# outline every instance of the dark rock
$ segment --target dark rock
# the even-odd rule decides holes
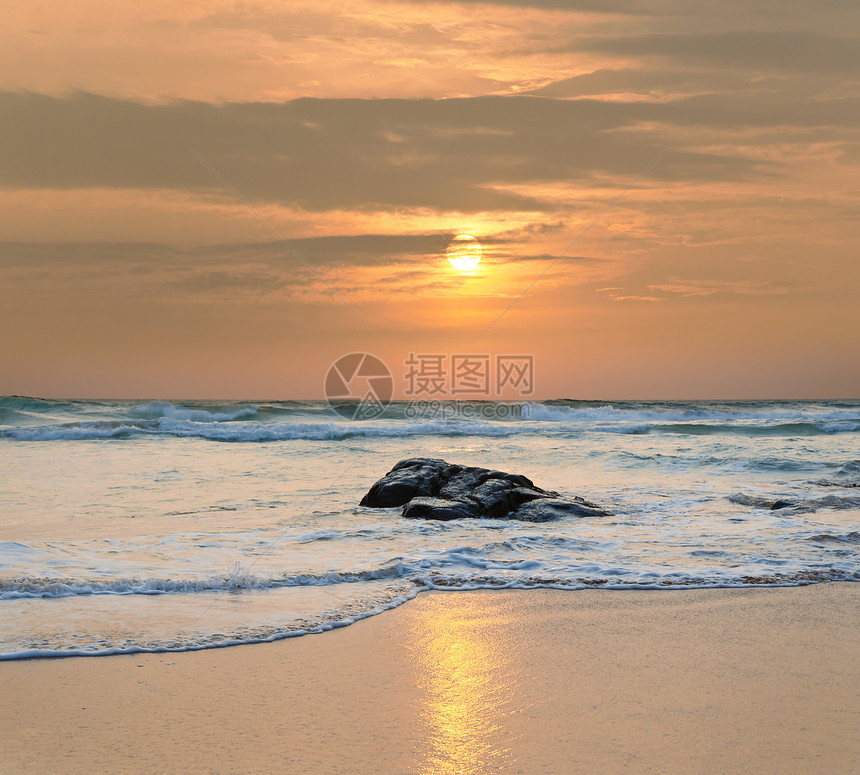
[[[439,490],[441,474],[448,465],[445,461],[437,459],[414,458],[400,461],[387,475],[375,483],[361,501],[360,505],[380,508],[405,505],[414,497],[437,495]]]
[[[386,507],[403,506],[403,517],[445,520],[465,518],[505,518],[536,522],[548,521],[564,517],[605,516],[608,512],[580,497],[565,497],[556,492],[541,489],[525,476],[481,468],[450,465],[443,460],[428,458],[414,458],[399,461],[388,474],[374,484],[362,500],[360,505],[370,507]]]
[[[405,505],[402,512],[402,517],[432,519],[446,521],[454,519],[467,518],[474,518],[482,516],[476,504],[462,501],[428,497],[416,497]]]
[[[770,510],[777,510],[790,507],[797,505],[790,501],[780,499],[776,499],[770,506]]]
[[[580,498],[572,499],[551,498],[547,499],[542,498],[531,501],[522,505],[517,511],[517,519],[533,522],[541,522],[553,520],[568,516],[582,517],[599,516],[604,516],[608,513],[596,505]]]

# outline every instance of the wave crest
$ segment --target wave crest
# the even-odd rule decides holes
[[[349,571],[333,571],[325,573],[303,573],[272,577],[257,576],[239,566],[235,566],[225,575],[199,579],[139,578],[99,579],[84,579],[28,577],[0,580],[0,601],[27,598],[56,598],[98,595],[151,595],[274,589],[280,587],[303,586],[327,586],[336,584],[400,578],[408,574],[402,563],[396,562],[390,565],[374,569]]]

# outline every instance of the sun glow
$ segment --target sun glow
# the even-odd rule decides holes
[[[476,270],[481,260],[482,254],[482,247],[480,243],[474,236],[467,234],[460,234],[451,241],[446,251],[448,260],[452,266],[460,272],[469,273]]]

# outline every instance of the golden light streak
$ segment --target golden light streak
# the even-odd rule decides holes
[[[490,630],[484,626],[484,616],[492,621],[500,611],[474,610],[467,597],[451,610],[432,609],[439,613],[430,620],[418,619],[422,629],[415,633],[418,647],[419,679],[424,699],[420,713],[427,732],[428,744],[421,754],[417,770],[424,775],[474,775],[478,773],[507,771],[510,761],[509,739],[502,739],[500,720],[512,711],[513,678],[509,657],[499,644],[486,637]]]

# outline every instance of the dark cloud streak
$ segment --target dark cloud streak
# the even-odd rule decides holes
[[[231,184],[252,202],[271,201],[311,210],[427,207],[442,210],[553,210],[555,202],[492,189],[497,186],[545,181],[605,182],[606,177],[628,178],[657,152],[650,137],[617,133],[643,123],[772,125],[785,119],[753,101],[731,112],[726,104],[684,100],[669,105],[556,100],[534,97],[487,97],[441,100],[297,100],[285,103],[235,103],[220,105],[192,102],[151,105],[81,93],[62,99],[27,93],[0,94],[0,180],[6,188],[159,188],[198,192],[220,191],[187,149],[188,143],[199,149]],[[654,175],[655,179],[740,180],[762,175],[762,166],[741,158],[678,149]],[[794,119],[805,120],[792,105],[786,106]],[[848,120],[836,111],[836,120]]]
[[[860,48],[856,37],[836,37],[797,31],[786,32],[732,31],[715,33],[675,34],[652,34],[632,37],[620,36],[582,40],[572,43],[568,50],[590,50],[622,55],[655,57],[670,61],[676,66],[704,65],[718,66],[724,70],[739,69],[778,72],[843,72],[845,76],[856,80],[860,71]]]

